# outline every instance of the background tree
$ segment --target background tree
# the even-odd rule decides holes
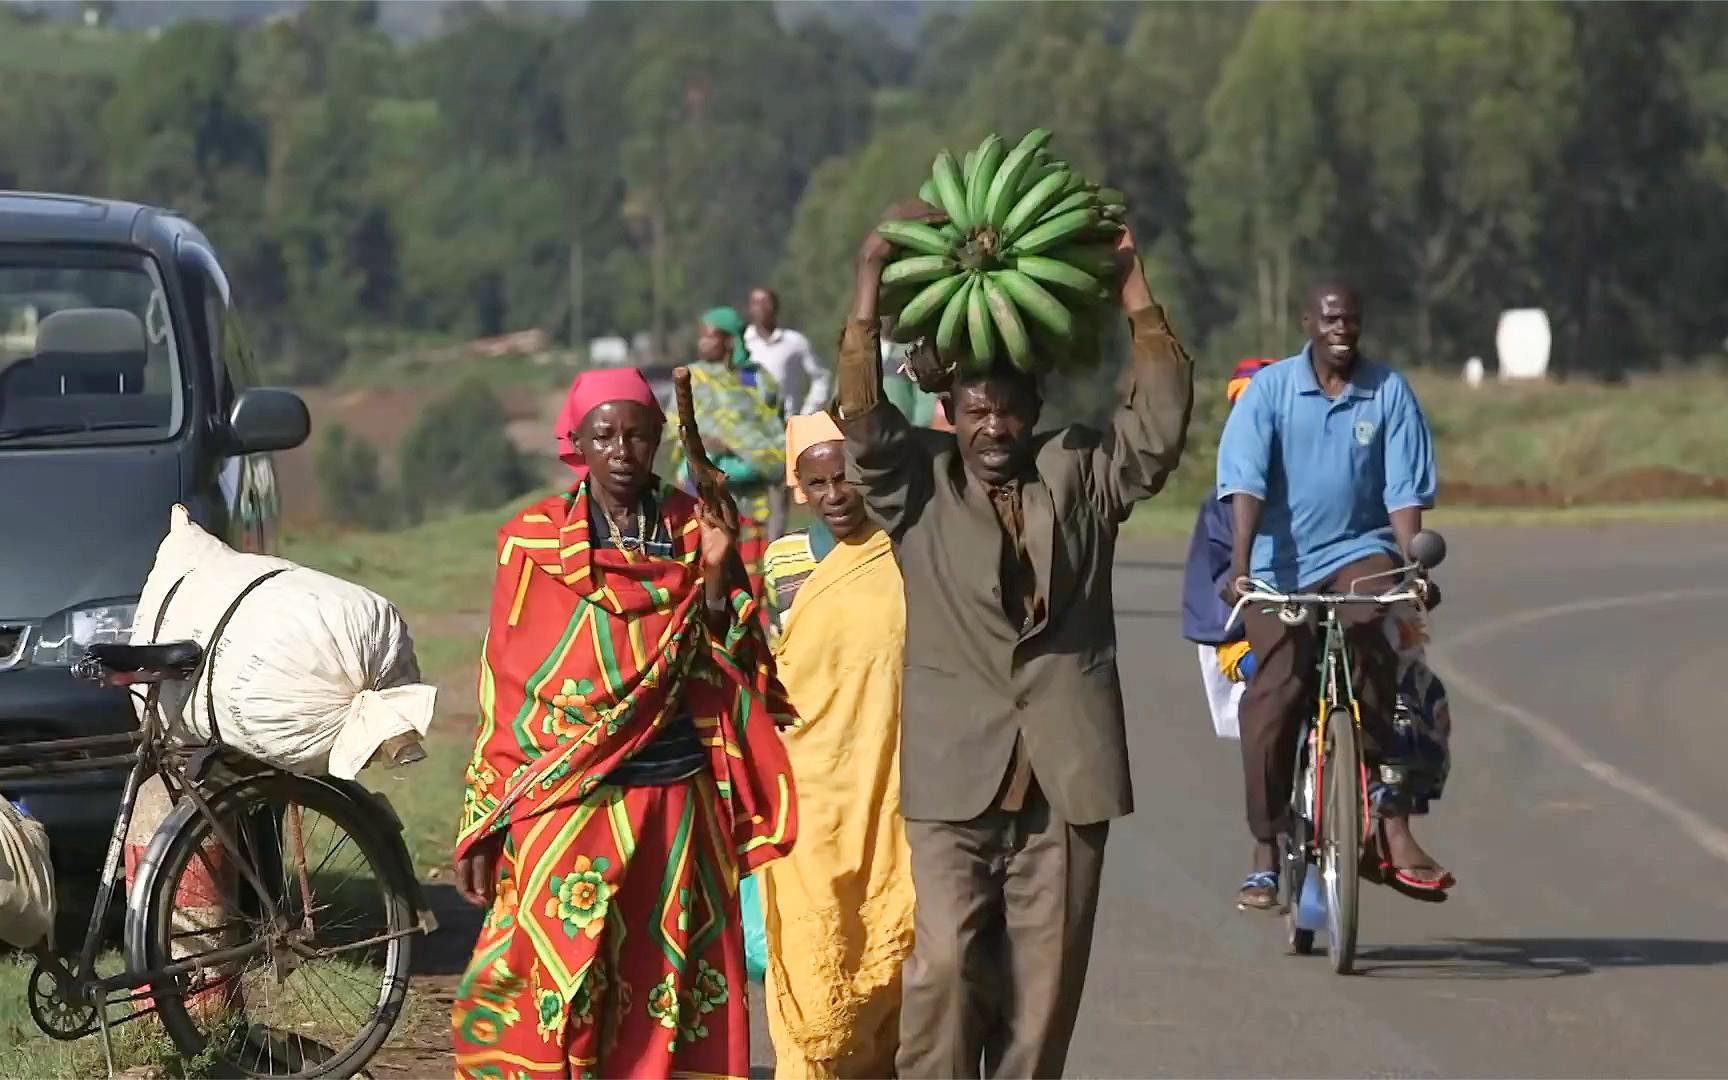
[[[338,424],[329,428],[319,443],[315,465],[323,513],[330,520],[342,524],[374,529],[388,528],[397,522],[397,501],[383,482],[378,451],[369,443],[353,436],[345,426]]]
[[[507,412],[486,381],[477,377],[428,407],[400,446],[401,503],[410,520],[418,521],[437,512],[490,510],[535,488],[540,480],[533,466],[507,435]]]

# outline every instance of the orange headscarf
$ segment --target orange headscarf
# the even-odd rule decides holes
[[[818,412],[806,415],[796,415],[788,418],[786,432],[786,484],[792,491],[796,503],[805,504],[807,500],[795,477],[797,459],[804,451],[817,444],[833,441],[843,441],[844,437],[833,418],[826,412]]]
[[[1267,358],[1249,358],[1241,361],[1237,364],[1227,384],[1226,394],[1228,403],[1233,406],[1247,387],[1252,378],[1261,370],[1277,361]]]

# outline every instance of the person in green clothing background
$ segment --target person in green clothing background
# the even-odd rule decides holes
[[[884,319],[881,337],[883,388],[885,396],[914,426],[944,430],[953,430],[941,408],[939,396],[925,391],[918,386],[903,369],[911,350],[911,345],[894,342],[889,334],[889,320]]]
[[[743,341],[745,322],[734,308],[722,307],[710,310],[699,319],[698,363],[690,366],[692,398],[706,447],[714,464],[724,472],[740,513],[739,553],[745,563],[754,593],[761,596],[761,560],[769,540],[771,508],[768,491],[783,484],[786,469],[783,425],[777,403],[777,390],[768,374],[751,363]],[[669,438],[674,474],[680,486],[691,489],[680,439]]]

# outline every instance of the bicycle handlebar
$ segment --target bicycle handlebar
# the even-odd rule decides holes
[[[1244,608],[1251,602],[1267,602],[1289,607],[1358,605],[1369,604],[1382,606],[1403,602],[1415,602],[1425,598],[1427,591],[1426,580],[1420,577],[1415,577],[1403,586],[1381,594],[1348,593],[1283,593],[1256,579],[1249,579],[1250,588],[1242,593],[1233,608],[1225,628],[1227,632],[1234,627]],[[1407,572],[1414,573],[1420,568],[1410,567]]]

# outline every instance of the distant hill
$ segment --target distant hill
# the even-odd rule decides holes
[[[924,18],[936,10],[967,4],[971,0],[774,0],[788,25],[817,16],[841,25],[872,24],[906,44],[914,38]],[[307,0],[121,0],[113,6],[111,26],[140,29],[191,19],[217,19],[241,25],[259,25],[278,13],[302,7]],[[396,40],[411,41],[437,34],[452,11],[468,6],[507,8],[527,5],[514,0],[380,0],[380,26]],[[85,5],[78,0],[0,0],[5,5],[37,10],[52,20],[77,21]],[[576,14],[585,8],[589,0],[538,0],[531,6],[540,11],[551,9]]]

